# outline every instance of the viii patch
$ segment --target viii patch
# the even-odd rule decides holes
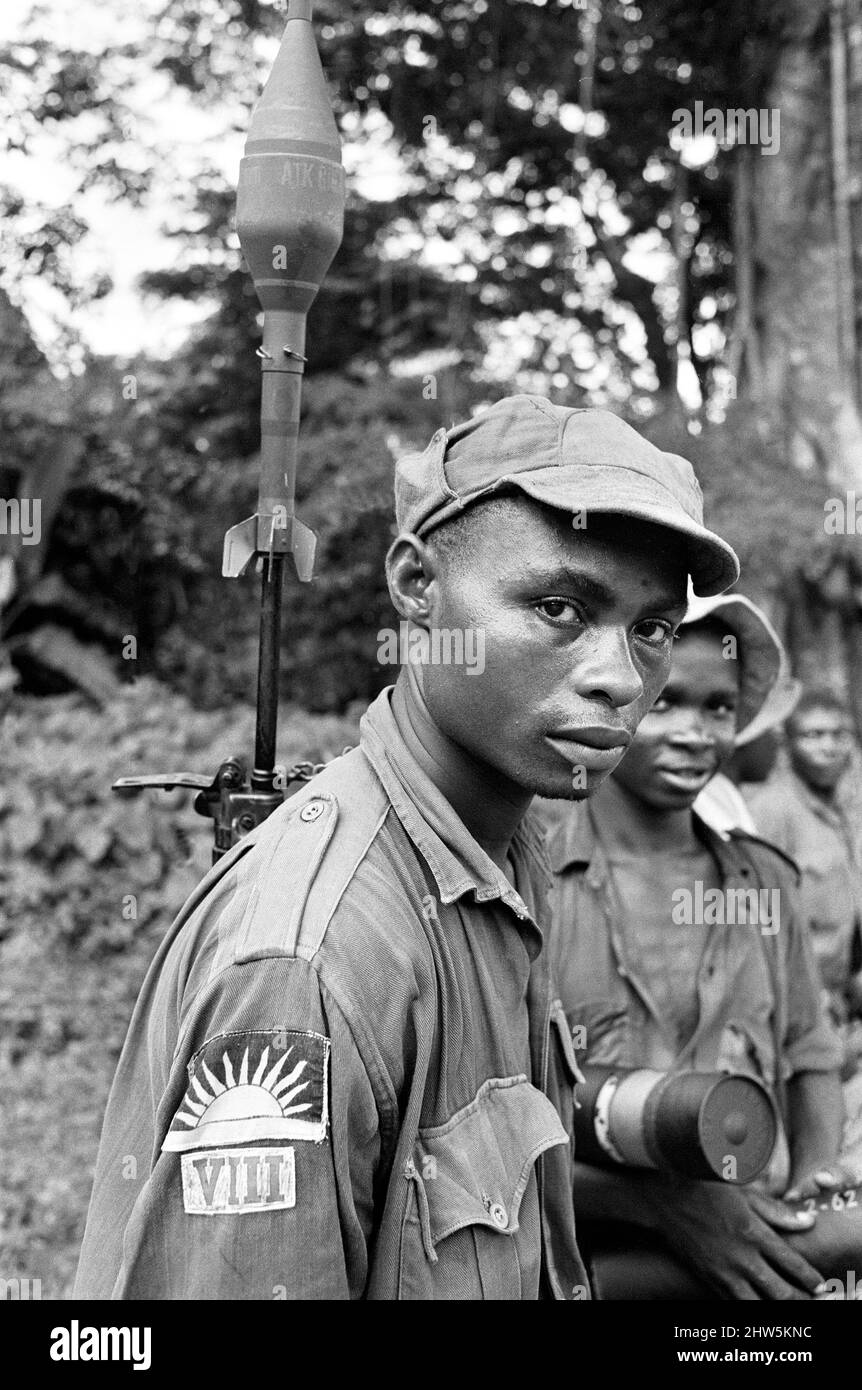
[[[203,1215],[240,1214],[294,1207],[296,1201],[294,1148],[267,1147],[262,1149],[248,1148],[210,1151],[182,1154],[181,1161],[184,1209],[187,1213]]]
[[[316,1033],[283,1029],[228,1033],[207,1040],[188,1064],[189,1083],[163,1143],[162,1151],[182,1152],[257,1142],[277,1143],[288,1140],[322,1141],[326,1136],[328,1120],[328,1087],[329,1039]],[[225,1171],[221,1166],[215,1178],[209,1177],[215,1191]],[[184,1191],[188,1165],[183,1164]]]

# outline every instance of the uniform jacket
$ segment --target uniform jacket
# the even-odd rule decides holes
[[[839,798],[832,806],[816,795],[792,769],[787,768],[765,784],[746,787],[745,793],[759,831],[795,859],[801,871],[801,905],[824,986],[832,990],[845,990],[850,980],[854,941],[862,916],[862,859],[859,830],[853,825],[856,812]]]
[[[511,844],[517,891],[477,844],[405,748],[384,691],[363,719],[360,746],[335,761],[225,857],[185,905],[153,962],[136,1007],[109,1099],[76,1287],[77,1296],[97,1298],[478,1299],[584,1298],[589,1294],[573,1231],[571,1132],[576,1063],[541,948],[547,883],[538,834],[527,816]]]
[[[725,840],[695,816],[698,832],[717,860],[729,911],[710,928],[697,978],[699,1022],[682,1051],[668,1033],[652,997],[651,983],[638,952],[636,924],[626,924],[604,850],[587,806],[570,806],[551,837],[548,849],[555,874],[550,952],[565,1012],[590,1062],[680,1070],[728,1070],[753,1075],[775,1092],[797,1072],[838,1070],[841,1059],[840,1043],[824,1016],[811,949],[797,907],[797,872],[782,853],[756,838],[732,830]],[[757,898],[768,906],[779,904],[779,922],[743,921],[729,907],[731,893],[778,891],[779,898]]]

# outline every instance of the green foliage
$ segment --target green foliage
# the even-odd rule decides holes
[[[139,373],[136,400],[122,400],[122,383],[128,373],[106,370],[91,400],[91,442],[54,529],[48,556],[49,570],[61,572],[80,594],[105,594],[115,629],[138,637],[138,663],[117,663],[124,675],[151,670],[187,693],[198,705],[212,708],[252,696],[256,670],[258,583],[254,574],[229,582],[221,577],[221,542],[227,526],[254,512],[257,485],[256,458],[232,455],[219,444],[237,445],[229,425],[205,409],[194,423],[174,412],[177,395],[205,394],[208,368],[192,355],[184,368]],[[297,512],[319,535],[317,574],[310,586],[288,577],[285,604],[284,689],[309,710],[343,709],[352,699],[369,699],[392,675],[375,668],[376,630],[392,618],[382,564],[393,535],[392,496],[393,448],[426,441],[439,422],[440,401],[424,400],[416,381],[374,377],[363,382],[322,374],[308,381],[297,487]],[[161,441],[166,415],[173,442]]]
[[[739,588],[754,599],[780,595],[796,572],[809,566],[815,552],[831,549],[823,529],[823,505],[827,495],[827,485],[815,474],[805,474],[788,467],[782,441],[767,434],[755,409],[739,402],[722,425],[707,426],[700,435],[690,434],[678,411],[662,412],[642,429],[658,447],[690,458],[703,489],[706,521],[733,545],[741,560],[742,578]]]
[[[675,111],[697,100],[727,106],[759,104],[788,17],[766,0],[710,0],[696,7],[677,0],[652,0],[648,6],[607,0],[593,35],[594,7],[518,0],[404,0],[383,4],[321,2],[315,6],[316,31],[342,129],[360,159],[350,192],[345,240],[319,305],[311,367],[332,370],[351,360],[367,363],[446,344],[468,365],[479,367],[499,325],[527,314],[532,341],[523,366],[545,373],[557,390],[644,394],[673,387],[668,314],[653,293],[655,285],[625,254],[642,233],[670,254],[676,159],[668,141]],[[135,117],[136,93],[128,74],[162,76],[201,111],[219,112],[230,129],[244,129],[283,22],[283,12],[247,0],[170,0],[104,54],[54,46],[40,30],[37,6],[28,47],[0,46],[0,70],[9,78],[5,113],[15,147],[29,154],[45,127],[64,132],[82,192],[92,187],[142,207],[156,192],[171,203],[170,227],[179,249],[175,267],[143,277],[145,288],[186,297],[216,296],[222,325],[245,328],[255,305],[244,302],[231,221],[234,191],[203,153],[194,179],[170,175],[171,155]],[[724,326],[732,303],[728,219],[731,150],[688,175],[685,233],[690,329],[702,319],[704,297],[719,302],[706,316]],[[6,195],[4,273],[43,274],[77,305],[105,290],[100,283],[71,284],[67,251],[87,230],[75,221],[80,197],[36,218],[10,182]],[[360,194],[363,156],[372,154],[380,119],[389,124],[402,167],[400,187],[387,201]],[[639,320],[654,374],[632,374],[645,357],[631,335]],[[707,389],[714,347],[695,363]],[[601,115],[582,130],[578,110],[586,104]]]
[[[339,119],[355,153],[343,245],[311,313],[298,484],[299,513],[320,535],[317,575],[312,586],[287,585],[284,688],[310,709],[337,709],[373,694],[387,675],[375,668],[376,630],[390,617],[381,564],[391,537],[391,472],[394,453],[511,388],[544,390],[565,403],[628,405],[640,420],[674,395],[676,321],[629,251],[642,236],[669,255],[678,166],[668,140],[674,111],[697,100],[725,106],[760,102],[787,18],[766,3],[607,0],[593,36],[589,8],[511,0],[402,0],[386,5],[319,0],[315,28]],[[174,265],[142,276],[143,292],[214,303],[214,311],[171,361],[90,362],[78,406],[87,446],[52,535],[47,564],[85,600],[107,595],[101,628],[137,636],[140,670],[154,672],[206,708],[251,694],[255,678],[257,587],[254,576],[227,584],[219,575],[223,531],[254,511],[259,403],[259,308],[232,229],[234,191],[204,153],[195,178],[170,177],[170,151],[156,148],[133,118],[128,73],[158,73],[203,111],[223,111],[226,128],[245,129],[283,21],[281,12],[243,0],[169,0],[137,34],[102,55],[55,46],[44,35],[19,54],[0,49],[10,80],[7,112],[14,143],[28,155],[45,126],[64,131],[82,188],[100,186],[133,204],[170,191],[169,229],[178,247]],[[767,549],[789,565],[794,545],[773,545],[785,533],[786,468],[749,418],[694,440],[669,411],[679,450],[701,457],[718,511],[757,567]],[[687,173],[684,245],[689,337],[706,320],[718,324],[718,344],[691,358],[707,395],[733,303],[728,213],[732,150]],[[39,274],[68,290],[62,250],[84,230],[45,218],[10,202],[5,227],[13,239],[29,219],[22,262],[9,255],[5,273]],[[383,120],[403,167],[400,184],[388,200],[362,196],[362,173]],[[597,123],[579,131],[577,111],[591,84]],[[423,363],[432,361],[436,391],[423,398]],[[747,517],[758,517],[753,541],[744,538]]]

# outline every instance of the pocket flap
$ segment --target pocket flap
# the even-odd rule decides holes
[[[548,1098],[522,1076],[485,1081],[473,1101],[442,1126],[421,1131],[417,1140],[418,1169],[427,1199],[431,1239],[435,1245],[453,1232],[468,1225],[480,1224],[504,1234],[517,1231],[520,1203],[536,1159],[546,1149],[570,1141],[555,1108]]]

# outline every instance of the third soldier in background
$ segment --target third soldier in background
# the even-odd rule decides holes
[[[791,855],[800,868],[802,912],[811,935],[813,949],[835,1022],[843,1025],[859,1015],[862,1005],[862,975],[860,971],[860,923],[862,904],[862,838],[849,787],[854,736],[849,711],[839,699],[827,691],[806,690],[785,726],[787,765],[761,787],[746,788],[746,798],[760,833]]]

